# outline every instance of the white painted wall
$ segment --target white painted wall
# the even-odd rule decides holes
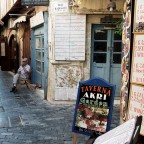
[[[74,15],[68,14],[66,15],[56,15],[55,18],[55,25],[54,34],[55,32],[54,41],[55,48],[54,51],[54,56],[55,60],[62,60],[79,61],[84,61],[85,59],[85,43],[86,25],[86,15]]]
[[[76,100],[79,81],[83,80],[83,61],[85,61],[85,42],[86,36],[85,38],[86,32],[86,15],[78,15],[72,14],[70,9],[69,8],[68,4],[68,0],[50,0],[49,13],[48,21],[49,21],[48,39],[49,43],[49,62],[48,95],[48,100],[54,100],[63,101]]]

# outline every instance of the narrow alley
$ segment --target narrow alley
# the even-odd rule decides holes
[[[74,105],[59,105],[51,104],[40,96],[34,91],[29,91],[26,87],[22,87],[20,92],[15,93],[10,93],[12,82],[12,75],[7,72],[0,71],[0,144],[73,144],[73,133],[71,133],[74,110]],[[113,118],[111,128],[113,128],[119,125],[119,106],[114,106]],[[84,144],[88,137],[84,136],[78,134],[78,144]]]

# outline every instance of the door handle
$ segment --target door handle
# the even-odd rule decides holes
[[[113,47],[108,47],[108,50],[113,50]]]

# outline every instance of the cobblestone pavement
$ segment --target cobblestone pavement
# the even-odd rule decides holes
[[[45,100],[33,91],[31,91],[24,87],[21,90],[21,91],[15,94],[9,92],[11,88],[12,82],[12,77],[9,73],[0,71],[0,144],[72,144],[73,138],[73,133],[71,133],[74,110],[74,105],[57,105],[51,104]],[[113,128],[119,125],[119,106],[116,106],[115,105],[113,115],[111,127]],[[84,144],[89,137],[78,134],[77,136],[78,141],[77,144]]]

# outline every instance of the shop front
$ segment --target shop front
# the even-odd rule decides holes
[[[116,89],[115,96],[120,96],[120,88],[121,70],[121,56],[122,50],[121,35],[115,33],[115,29],[117,28],[112,28],[112,27],[108,29],[105,28],[105,25],[92,25],[92,41],[91,46],[92,44],[91,59],[91,78],[98,77],[100,77],[104,79],[108,82],[112,84],[116,85]]]

